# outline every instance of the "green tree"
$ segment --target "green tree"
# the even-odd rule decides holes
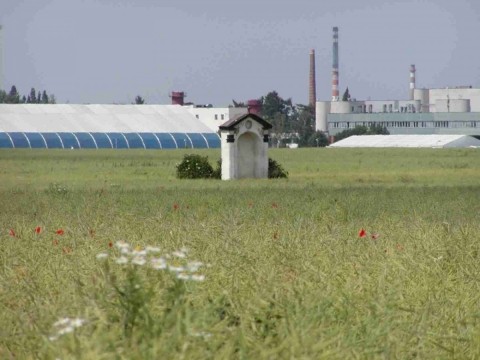
[[[20,103],[20,96],[17,90],[15,85],[12,85],[11,89],[6,98],[6,99],[5,103],[16,104]]]
[[[350,101],[351,99],[350,93],[349,92],[349,88],[347,87],[342,97],[342,101]]]
[[[0,103],[5,103],[7,98],[7,94],[5,90],[0,90]]]
[[[140,96],[138,94],[135,98],[135,104],[139,105],[141,104],[145,104],[145,100]]]
[[[48,104],[49,102],[49,98],[46,92],[46,91],[45,89],[42,93],[41,102],[43,104]]]
[[[35,88],[32,87],[30,91],[30,95],[29,93],[27,100],[27,103],[36,103],[36,93]]]

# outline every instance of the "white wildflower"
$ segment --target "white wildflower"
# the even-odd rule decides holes
[[[140,257],[140,256],[142,257],[147,255],[147,251],[145,250],[138,250],[136,249],[131,252],[132,257],[133,256]]]
[[[173,254],[172,255],[179,258],[186,258],[186,253],[182,251],[175,251],[171,253]]]
[[[58,327],[63,326],[69,324],[71,320],[69,319],[71,318],[64,318],[60,319],[53,324],[54,327]]]
[[[147,246],[145,249],[147,253],[157,253],[161,251],[162,250],[158,247],[151,246]]]
[[[152,268],[156,269],[157,270],[162,270],[167,268],[167,264],[165,259],[163,258],[152,258],[151,261]]]
[[[122,256],[118,258],[117,257],[116,262],[118,264],[123,265],[128,263],[128,258],[124,256]]]
[[[135,256],[132,260],[131,262],[136,265],[143,266],[146,262],[145,258],[142,256]]]
[[[180,272],[185,271],[185,268],[181,266],[174,266],[168,265],[168,270],[175,272]]]
[[[96,255],[96,258],[100,260],[103,259],[107,258],[108,256],[108,254],[106,253],[100,253]]]
[[[192,261],[187,264],[187,268],[189,272],[197,272],[202,265],[203,267],[203,263],[199,261]]]
[[[205,339],[209,339],[212,335],[211,333],[203,331],[199,331],[201,332],[196,332],[191,334],[196,337],[201,337]]]
[[[75,329],[80,327],[84,325],[86,321],[84,319],[78,318],[71,319],[69,318],[63,318],[56,321],[53,325],[56,329],[57,327],[56,334],[54,335],[49,337],[49,341],[54,341],[58,339],[60,336],[73,332]]]
[[[130,247],[130,245],[124,241],[117,241],[115,244],[116,247],[120,249],[129,249]]]
[[[183,273],[178,273],[177,275],[177,279],[184,280],[200,281],[204,281],[205,280],[205,276],[203,275],[194,275],[196,274],[191,275]]]

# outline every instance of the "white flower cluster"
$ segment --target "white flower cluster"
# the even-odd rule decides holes
[[[58,339],[60,336],[73,332],[75,329],[84,325],[86,321],[84,319],[78,318],[63,318],[56,321],[53,325],[53,326],[56,330],[56,334],[49,337],[49,341],[54,341]]]
[[[204,264],[199,261],[188,261],[187,258],[188,249],[184,248],[172,252],[163,256],[155,256],[162,251],[157,247],[148,246],[143,249],[133,249],[126,241],[117,241],[114,246],[120,254],[113,259],[117,264],[122,265],[132,264],[138,266],[148,266],[156,270],[166,270],[174,273],[177,279],[188,281],[204,281],[206,276],[197,273]],[[109,257],[108,253],[100,253],[95,257],[100,260],[105,259]]]

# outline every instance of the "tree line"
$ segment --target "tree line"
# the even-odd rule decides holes
[[[46,90],[41,91],[39,90],[38,92],[32,87],[29,94],[25,95],[21,95],[17,90],[16,86],[14,84],[8,93],[4,90],[0,90],[0,103],[15,104],[56,104],[56,99],[53,94],[49,95],[47,94]]]

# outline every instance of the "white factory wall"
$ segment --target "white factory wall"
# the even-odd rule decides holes
[[[445,88],[443,89],[430,89],[429,94],[430,112],[443,112],[440,110],[444,110],[441,106],[437,109],[436,104],[438,100],[461,100],[470,99],[470,112],[480,112],[480,88]]]
[[[246,107],[239,108],[231,107],[220,108],[208,107],[196,107],[192,105],[188,105],[183,107],[197,119],[213,131],[216,132],[219,130],[218,127],[230,119],[249,112]]]

